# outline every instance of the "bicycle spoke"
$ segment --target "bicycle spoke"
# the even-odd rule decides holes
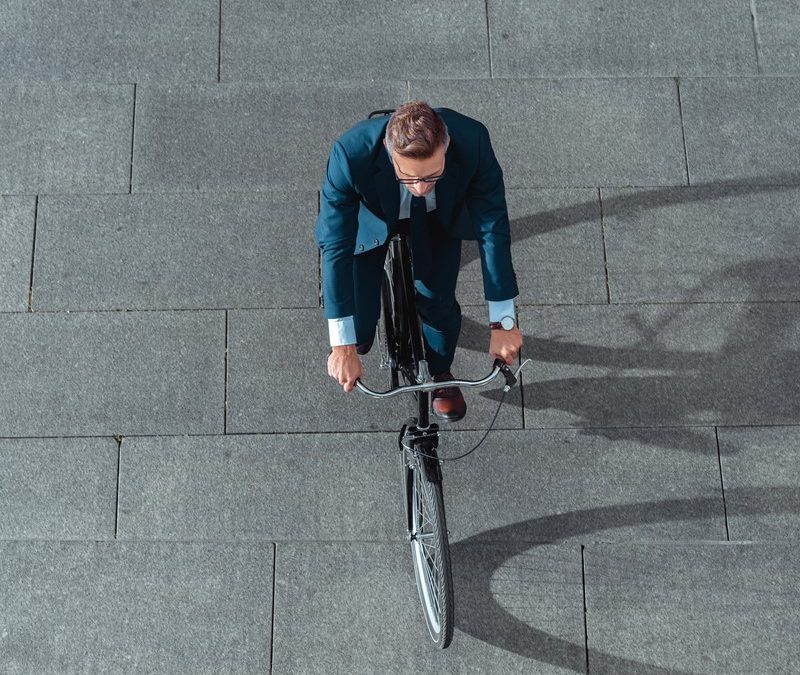
[[[440,612],[438,592],[438,583],[435,582],[434,577],[435,573],[427,563],[427,560],[423,567],[428,586],[428,590],[437,615],[435,616],[440,617]]]
[[[436,544],[430,544],[425,542],[421,542],[422,547],[429,559],[434,561],[438,552],[438,548],[437,548]]]

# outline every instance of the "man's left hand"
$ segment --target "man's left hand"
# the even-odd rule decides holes
[[[499,358],[505,361],[507,365],[512,365],[517,357],[523,341],[521,331],[516,327],[509,330],[497,329],[491,329],[491,335],[489,348],[489,352],[493,358]]]

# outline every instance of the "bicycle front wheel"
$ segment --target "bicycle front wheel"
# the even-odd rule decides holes
[[[431,638],[438,647],[446,648],[452,640],[454,621],[454,596],[442,488],[441,482],[428,480],[423,462],[417,457],[412,468],[413,478],[410,482],[412,515],[411,548],[417,586],[423,611]]]

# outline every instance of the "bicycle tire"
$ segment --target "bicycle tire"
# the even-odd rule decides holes
[[[412,514],[411,549],[417,588],[429,633],[435,645],[442,649],[448,647],[452,639],[454,627],[454,593],[442,485],[439,480],[431,480],[424,462],[419,456],[415,456],[411,469],[413,475],[409,485]]]

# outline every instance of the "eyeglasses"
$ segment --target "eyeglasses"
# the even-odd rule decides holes
[[[444,175],[444,167],[442,171],[443,172],[438,175],[426,177],[414,178],[401,178],[396,175],[396,180],[403,184],[414,184],[419,182],[426,183],[434,183],[440,180]],[[392,162],[394,166],[396,173],[400,171],[399,170],[392,156]]]

